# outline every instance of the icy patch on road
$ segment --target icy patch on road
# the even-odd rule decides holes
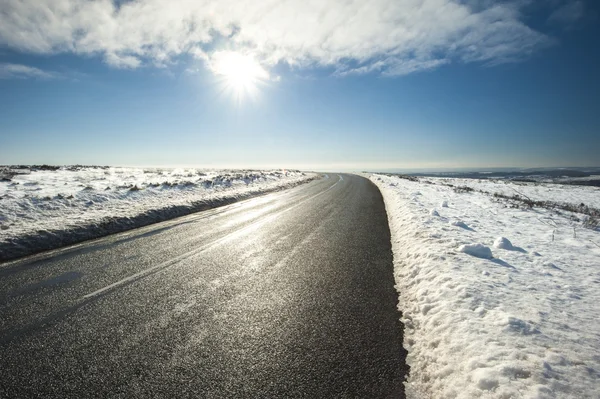
[[[600,388],[600,231],[585,227],[585,218],[580,214],[551,208],[518,206],[492,194],[519,192],[536,200],[578,204],[598,204],[599,188],[536,184],[531,187],[504,182],[476,181],[460,179],[425,179],[421,182],[374,174],[371,178],[383,194],[391,230],[396,282],[408,356],[407,361],[411,368],[406,388],[410,399],[443,398],[525,398],[588,399],[597,398]],[[462,189],[465,185],[486,190],[490,194]],[[439,206],[445,202],[452,207]]]
[[[0,168],[0,261],[89,239],[137,227],[225,204],[259,194],[289,187],[314,179],[316,174],[293,171],[218,170],[99,167],[70,166],[57,169],[49,168],[28,169]]]

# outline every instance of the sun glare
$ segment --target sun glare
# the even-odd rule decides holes
[[[212,68],[215,73],[222,78],[224,89],[229,94],[234,96],[238,102],[248,96],[254,99],[258,92],[258,85],[263,82],[269,80],[269,75],[263,67],[250,55],[234,52],[222,52],[215,54]]]

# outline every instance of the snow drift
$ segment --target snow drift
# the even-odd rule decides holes
[[[399,293],[399,308],[405,328],[405,345],[411,370],[406,386],[408,397],[413,399],[440,398],[543,398],[571,399],[598,398],[600,383],[600,231],[586,227],[586,218],[580,214],[552,208],[520,206],[492,194],[496,192],[521,194],[539,200],[565,203],[598,205],[600,189],[593,187],[562,187],[552,184],[518,184],[460,179],[408,179],[372,174],[371,179],[381,189],[389,219],[394,257],[396,286]],[[448,206],[436,208],[436,215],[430,211],[445,200]]]
[[[110,234],[234,202],[251,196],[285,188],[314,179],[316,174],[293,171],[211,171],[195,169],[155,169],[69,166],[71,167],[27,169],[3,168],[0,183],[0,261],[5,260]]]

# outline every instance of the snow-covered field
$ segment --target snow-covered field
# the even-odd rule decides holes
[[[409,353],[408,362],[411,367],[407,388],[408,398],[600,398],[600,230],[583,226],[586,217],[577,213],[541,207],[530,208],[492,194],[499,193],[531,197],[534,201],[548,201],[600,207],[600,188],[485,181],[479,180],[422,178],[418,181],[372,174],[371,179],[382,191],[391,228],[396,282],[405,330],[405,345]],[[484,192],[462,190],[458,186],[467,186]]]
[[[451,184],[455,186],[466,186],[478,191],[484,191],[491,194],[498,193],[510,196],[518,195],[525,196],[535,201],[544,201],[548,200],[577,205],[583,203],[588,206],[596,208],[600,208],[600,188],[595,187],[547,183],[534,183],[518,182],[507,180],[464,179],[456,178],[449,179],[439,178],[421,178],[420,181],[429,181],[438,184]]]
[[[15,170],[3,169],[0,178],[0,260],[55,247],[132,228],[240,199],[265,192],[288,187],[313,179],[317,175],[295,171],[253,171],[181,169],[154,169],[107,167],[63,167],[58,170]]]

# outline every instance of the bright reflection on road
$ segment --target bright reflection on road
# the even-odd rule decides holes
[[[251,220],[256,219],[261,216],[270,212],[275,209],[279,207],[279,204],[269,206],[265,206],[256,210],[243,212],[237,218],[233,218],[230,222],[224,225],[226,226],[239,225]]]

